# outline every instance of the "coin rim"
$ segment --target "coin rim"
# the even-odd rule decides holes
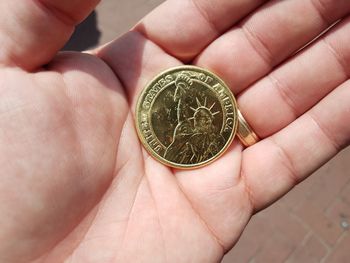
[[[206,69],[196,66],[186,65],[181,66],[176,66],[163,71],[156,75],[152,80],[147,83],[140,93],[137,100],[135,115],[135,124],[137,132],[138,137],[144,147],[150,155],[154,159],[167,166],[174,168],[186,170],[194,169],[203,167],[210,164],[215,161],[224,154],[232,143],[233,140],[237,133],[238,123],[238,109],[237,102],[232,92],[226,83],[218,76],[214,73]],[[195,164],[178,164],[167,160],[155,152],[149,145],[142,134],[141,127],[139,127],[139,114],[141,106],[141,101],[146,92],[158,78],[171,72],[178,71],[181,70],[192,70],[197,72],[202,71],[208,75],[215,78],[223,87],[227,89],[228,93],[233,103],[235,122],[231,134],[224,147],[213,157],[205,161]]]

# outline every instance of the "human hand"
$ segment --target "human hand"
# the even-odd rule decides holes
[[[218,262],[235,243],[252,215],[272,203],[350,143],[350,92],[349,85],[350,37],[349,1],[293,0],[264,3],[260,0],[224,0],[218,5],[202,0],[185,1],[169,0],[149,15],[130,32],[115,41],[88,54],[70,53],[56,53],[72,32],[73,26],[92,10],[98,0],[72,1],[41,0],[37,1],[3,0],[0,4],[2,10],[0,35],[1,43],[0,157],[2,172],[0,184],[0,262]],[[182,171],[168,168],[149,157],[138,142],[133,121],[133,112],[138,94],[148,81],[161,71],[185,63],[192,63],[215,72],[224,79],[236,95],[241,111],[263,141],[245,149],[236,141],[221,158],[208,166],[196,170]],[[297,51],[338,19],[343,19],[334,29],[301,52]]]

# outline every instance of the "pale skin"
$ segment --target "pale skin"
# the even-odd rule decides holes
[[[131,31],[122,37],[87,54],[57,52],[71,35],[75,25],[96,7],[98,0],[2,0],[0,21],[0,97],[0,262],[18,263],[27,262],[113,263],[122,262],[219,262],[227,251],[233,247],[252,215],[275,201],[347,146],[350,140],[350,18],[350,2],[346,0],[293,0],[265,2],[261,0],[220,0],[220,5],[208,0],[170,0],[148,15]],[[135,132],[133,117],[137,97],[144,85],[161,71],[185,63],[204,67],[216,73],[226,81],[236,96],[242,112],[262,140],[246,150],[236,141],[220,159],[208,166],[195,170],[182,171],[168,168],[152,159],[141,146]],[[300,49],[338,19],[342,20],[332,30],[298,53]]]

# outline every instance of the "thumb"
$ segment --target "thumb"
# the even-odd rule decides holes
[[[0,51],[0,64],[4,66],[17,66],[29,71],[39,67],[50,61],[53,57],[69,38],[73,32],[75,25],[82,21],[94,8],[100,0],[30,0],[26,1],[20,0],[1,0],[0,3],[0,42],[2,47]]]

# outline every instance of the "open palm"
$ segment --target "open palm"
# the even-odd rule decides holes
[[[202,0],[169,0],[142,20],[134,29],[115,41],[86,54],[57,52],[71,34],[75,24],[83,19],[95,6],[97,0],[78,0],[74,1],[42,0],[33,1],[3,0],[0,4],[2,10],[0,36],[2,47],[0,54],[0,162],[2,171],[0,181],[0,262],[201,262],[218,262],[235,243],[252,215],[277,199],[350,143],[350,19],[346,18],[350,11],[350,2],[346,0],[289,0],[285,1],[239,0],[208,1]],[[213,71],[225,80],[235,94],[243,114],[262,140],[246,150],[236,141],[222,157],[208,166],[196,170],[182,171],[168,168],[157,162],[144,151],[136,135],[133,117],[136,99],[142,88],[159,72],[184,63],[197,65]],[[333,29],[299,52],[301,48],[338,20]]]

